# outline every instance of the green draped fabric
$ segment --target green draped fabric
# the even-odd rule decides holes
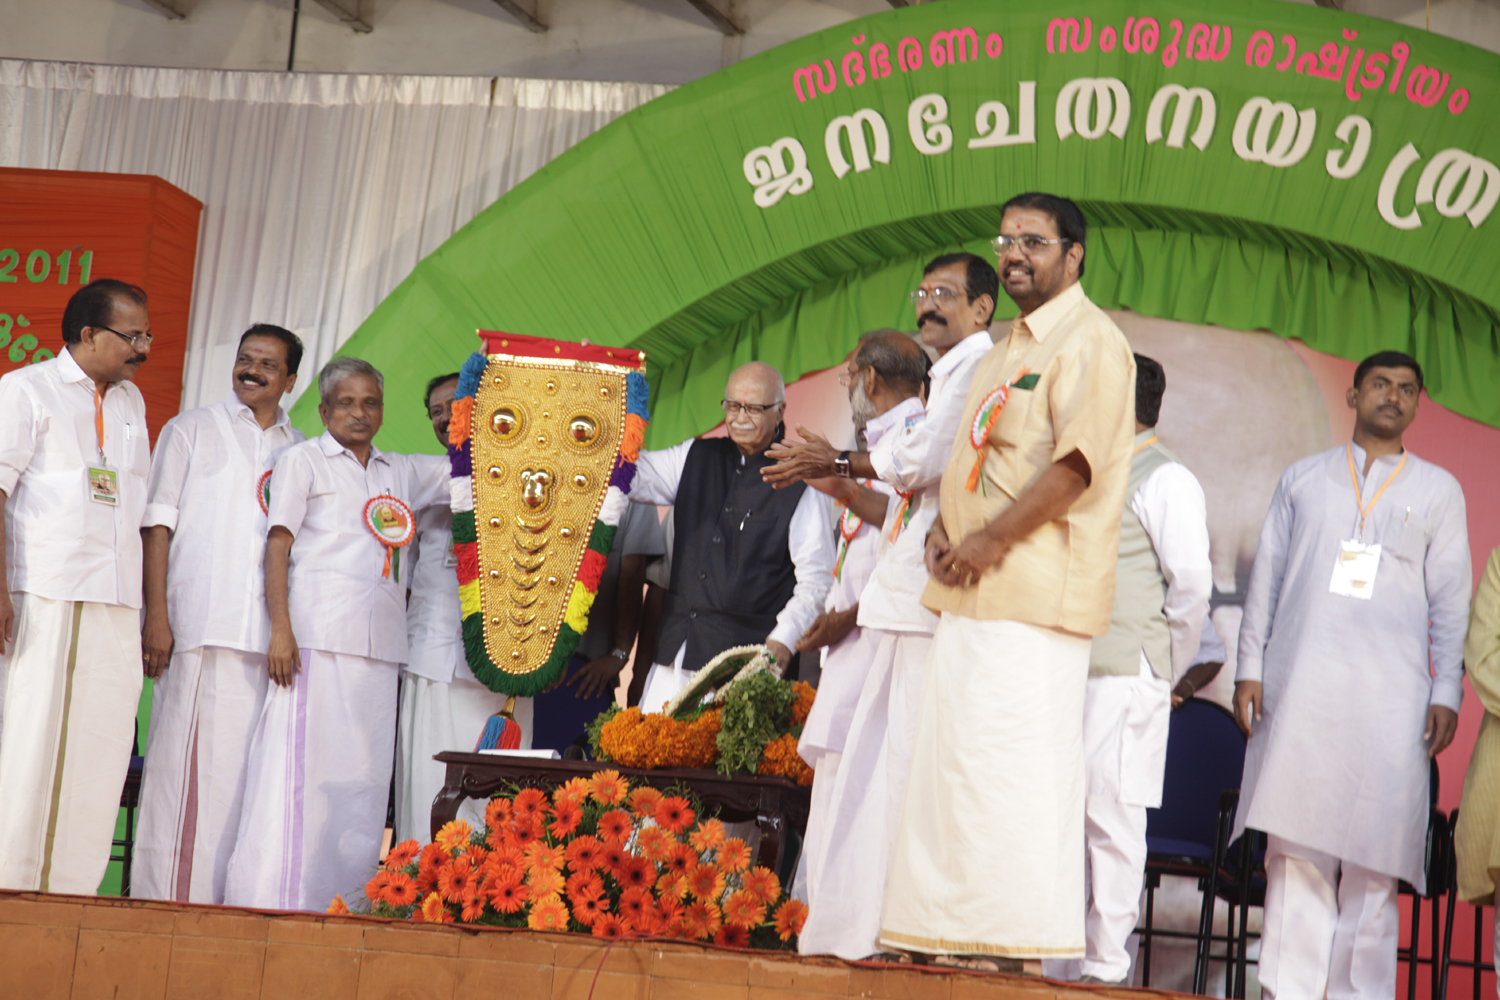
[[[434,450],[430,429],[415,419],[426,378],[459,365],[481,327],[645,349],[655,392],[649,446],[661,446],[713,427],[729,369],[753,357],[774,364],[790,379],[837,363],[865,329],[916,325],[907,297],[928,258],[960,246],[985,254],[1005,198],[1025,190],[1046,189],[1077,199],[1091,222],[1085,288],[1100,305],[1176,320],[1270,331],[1353,360],[1383,348],[1407,349],[1425,364],[1432,397],[1455,411],[1500,427],[1500,211],[1500,56],[1388,21],[1264,0],[1227,5],[1173,0],[1145,4],[948,1],[864,17],[758,55],[651,102],[582,141],[483,212],[416,268],[343,347],[386,371],[390,412],[378,443],[396,450]],[[758,205],[755,182],[771,179],[769,160],[752,152],[780,140],[801,150],[811,186]],[[1021,129],[1027,86],[1034,86],[1034,141],[977,149],[984,103],[1002,101],[1012,134]],[[1210,129],[1200,108],[1184,120],[1186,142],[1172,146],[1172,85],[1204,89],[1217,109]],[[858,125],[868,145],[864,162],[835,119],[859,113],[886,129],[886,156],[871,125]],[[1115,114],[1102,119],[1060,98],[1083,89],[1111,96]],[[1281,101],[1301,157],[1265,123]],[[1365,162],[1349,177],[1336,176],[1364,131],[1370,138]],[[304,396],[293,412],[300,427],[316,428],[315,400]],[[1161,28],[1156,45],[1132,44],[1144,17]],[[878,45],[887,48],[890,74],[876,77]],[[1310,71],[1346,65],[1337,80]]]

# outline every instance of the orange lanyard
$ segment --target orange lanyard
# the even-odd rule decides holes
[[[1145,448],[1158,441],[1158,437],[1154,435],[1134,448],[1133,455],[1138,453]]]
[[[104,388],[96,383],[95,387],[96,421],[95,419],[96,434],[101,462],[106,461],[103,445],[104,441],[104,421],[103,404]]]
[[[1361,492],[1352,455],[1352,445],[1346,443],[1346,454],[1348,458],[1350,473],[1356,496],[1356,502],[1360,515],[1360,524],[1359,529],[1362,538],[1367,516],[1381,496],[1401,471],[1406,460],[1406,454],[1404,450],[1400,463],[1376,493],[1368,505],[1363,505],[1360,498]]]

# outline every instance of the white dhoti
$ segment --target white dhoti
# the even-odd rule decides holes
[[[891,867],[880,936],[882,946],[910,951],[1029,958],[1081,957],[1084,952],[1084,795],[1083,708],[1091,645],[1089,638],[1013,621],[969,619],[945,612],[934,636],[923,681],[910,778]]]
[[[1263,997],[1290,1000],[1386,1000],[1396,993],[1399,913],[1396,878],[1366,869],[1270,834],[1266,859],[1267,883],[1259,974]]]
[[[822,863],[827,851],[830,811],[842,754],[860,697],[879,643],[879,634],[870,629],[856,628],[840,642],[826,649],[815,702],[805,723],[798,745],[799,754],[814,771],[809,812],[801,851],[790,894],[806,903],[810,898],[811,886],[821,877]]]
[[[395,840],[415,839],[422,843],[429,842],[432,804],[444,784],[447,766],[431,758],[438,752],[455,750],[473,752],[490,716],[500,712],[509,696],[493,692],[472,678],[456,678],[450,682],[438,682],[408,673],[401,678],[396,787],[396,817]],[[512,713],[522,732],[521,749],[530,749],[533,725],[532,698],[518,698]],[[483,824],[483,800],[466,800],[458,815],[477,828]]]
[[[1087,976],[1118,983],[1129,977],[1133,958],[1127,946],[1138,920],[1147,849],[1146,841],[1147,809],[1161,806],[1171,701],[1170,684],[1156,676],[1143,658],[1139,675],[1090,677],[1086,686],[1083,729],[1086,781],[1085,815],[1086,953],[1084,960],[1049,960],[1043,963],[1045,976],[1074,980]]]
[[[19,592],[11,594],[16,611],[15,644],[8,663],[5,700],[6,723],[0,736],[0,888],[89,895],[97,893],[107,866],[133,741],[133,726],[143,682],[138,610],[118,605],[59,601]]]
[[[226,883],[225,904],[287,910],[325,910],[335,895],[361,890],[376,867],[384,831],[394,752],[399,665],[352,655],[302,649],[302,668],[290,687],[270,686],[252,742],[244,805]]]
[[[132,895],[141,898],[212,904],[223,904],[226,874],[240,820],[252,737],[260,717],[269,681],[264,654],[207,646],[174,653],[168,668],[154,685],[132,880]]]
[[[886,876],[912,760],[911,751],[918,721],[917,708],[932,637],[921,633],[897,633],[870,629],[865,631],[876,641],[875,652],[853,716],[829,806],[819,876],[808,880],[809,914],[797,946],[802,954],[833,954],[849,960],[865,958],[879,950],[880,914],[887,883]]]

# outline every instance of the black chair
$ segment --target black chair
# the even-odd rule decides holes
[[[1227,950],[1233,946],[1235,935],[1213,936],[1214,903],[1225,864],[1245,752],[1245,739],[1228,711],[1208,701],[1193,698],[1174,712],[1170,723],[1162,806],[1147,812],[1146,904],[1143,927],[1138,928],[1143,986],[1150,987],[1152,942],[1155,937],[1192,939],[1198,944],[1194,980],[1206,982],[1211,941],[1224,941]],[[1197,877],[1204,896],[1197,933],[1154,929],[1154,894],[1163,875]]]
[[[1429,821],[1424,854],[1424,870],[1427,876],[1427,892],[1421,895],[1406,881],[1398,882],[1398,893],[1412,897],[1412,914],[1406,946],[1397,948],[1398,960],[1408,963],[1407,999],[1415,1000],[1418,966],[1431,966],[1431,996],[1440,998],[1441,972],[1439,902],[1454,882],[1450,856],[1451,834],[1447,818],[1438,808],[1439,780],[1437,765],[1434,761],[1430,766],[1429,791]],[[1226,982],[1226,995],[1243,999],[1246,992],[1247,966],[1253,962],[1248,957],[1248,911],[1251,906],[1263,907],[1266,879],[1264,863],[1265,836],[1256,831],[1248,831],[1229,852],[1237,859],[1233,874],[1219,880],[1218,889],[1221,896],[1239,909],[1239,940],[1233,951],[1234,977]],[[1423,900],[1432,902],[1431,955],[1425,958],[1420,955],[1421,913]],[[1451,926],[1451,895],[1448,920]],[[1240,886],[1248,886],[1248,891],[1241,893]],[[1231,918],[1231,933],[1236,922]]]
[[[139,723],[137,719],[132,752],[122,793],[120,805],[125,812],[125,828],[123,838],[113,839],[110,862],[120,862],[122,866],[121,897],[128,897],[131,893],[131,874],[134,850],[135,814],[139,804],[140,790],[144,768],[144,757],[140,755],[139,740]]]
[[[1436,997],[1447,997],[1450,967],[1455,966],[1472,969],[1472,1000],[1480,1000],[1482,971],[1495,972],[1495,964],[1481,961],[1484,944],[1484,916],[1487,906],[1473,906],[1473,945],[1472,958],[1468,960],[1452,959],[1456,904],[1458,900],[1456,873],[1456,853],[1453,848],[1454,836],[1458,822],[1459,810],[1455,809],[1447,826],[1447,847],[1446,854],[1447,884],[1446,919],[1441,969]]]

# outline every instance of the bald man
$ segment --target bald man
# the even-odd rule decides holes
[[[785,386],[779,371],[764,363],[750,362],[731,373],[722,402],[728,437],[690,440],[661,451],[641,451],[629,499],[642,504],[673,505],[675,528],[670,589],[658,641],[658,662],[650,669],[640,706],[646,712],[660,711],[696,671],[724,649],[765,642],[784,671],[799,640],[820,614],[833,579],[835,551],[830,498],[801,484],[776,491],[759,473],[773,462],[764,453],[784,436]]]

